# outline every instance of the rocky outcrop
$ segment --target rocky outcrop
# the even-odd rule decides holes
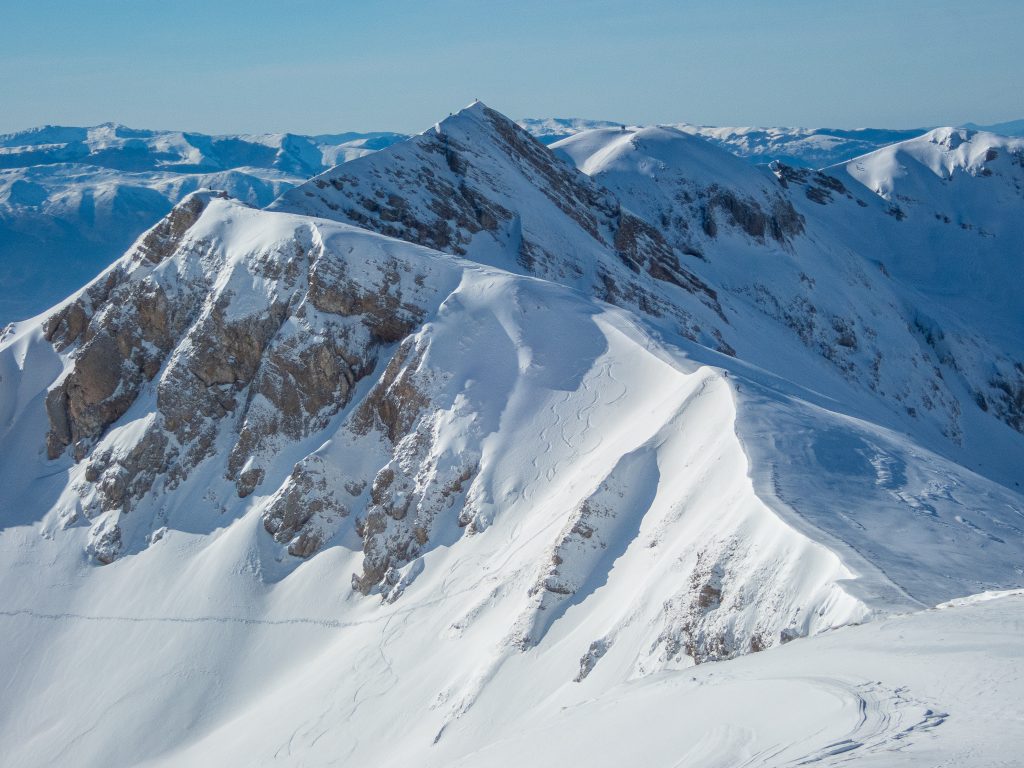
[[[422,358],[422,350],[418,350],[414,340],[410,339],[402,344],[387,366],[381,379],[373,388],[354,415],[351,428],[357,433],[366,434],[372,427],[381,430],[394,445],[411,432],[413,425],[430,402],[416,381],[416,373]]]
[[[263,469],[252,464],[252,459],[277,438],[294,441],[324,428],[333,416],[348,403],[355,382],[367,372],[368,364],[348,351],[344,343],[329,330],[319,333],[300,325],[301,331],[310,331],[309,335],[294,332],[281,334],[263,357],[259,370],[248,392],[248,403],[238,438],[228,457],[228,476],[235,478],[239,496],[248,496],[262,480]]]
[[[725,564],[711,559],[706,550],[698,552],[697,562],[689,576],[689,588],[664,605],[667,622],[657,641],[661,648],[663,661],[668,661],[682,654],[698,663],[729,658],[752,649],[743,645],[756,645],[755,650],[765,647],[766,641],[757,633],[749,640],[737,637],[727,618],[742,606],[737,594],[728,589]]]
[[[349,510],[339,498],[340,484],[318,456],[310,456],[295,466],[287,481],[273,496],[263,515],[263,523],[266,530],[279,543],[287,545],[288,554],[306,559],[319,550],[327,538],[336,531],[341,519],[348,516]]]
[[[427,394],[430,372],[422,369],[423,351],[411,337],[401,345],[378,382],[353,416],[350,428],[357,434],[364,435],[373,430],[383,434],[393,447],[394,459],[378,471],[373,480],[365,515],[356,522],[356,531],[363,541],[363,571],[352,577],[352,588],[365,594],[387,579],[393,585],[398,580],[388,572],[416,557],[429,540],[429,531],[436,508],[432,503],[436,494],[436,465],[431,468],[430,400]]]
[[[382,269],[380,283],[374,286],[366,286],[350,277],[345,262],[337,260],[319,259],[310,270],[308,296],[310,304],[319,311],[346,317],[359,317],[376,342],[387,344],[402,340],[423,318],[422,308],[412,303],[404,302],[402,298],[400,269],[396,260],[390,260]],[[423,275],[413,278],[422,286]]]
[[[144,259],[154,264],[158,264],[172,254],[178,247],[184,234],[196,223],[212,196],[227,198],[223,193],[197,193],[186,198],[176,205],[167,216],[145,234],[132,257],[133,261]]]
[[[703,304],[714,310],[722,321],[727,322],[716,292],[695,274],[682,266],[676,253],[657,229],[637,217],[620,210],[613,241],[617,254],[628,267],[635,272],[644,271],[656,280],[669,283],[697,296]],[[652,314],[660,314],[654,305],[648,311]],[[607,279],[614,279],[609,274]]]
[[[779,195],[770,197],[770,207],[766,211],[757,200],[744,198],[732,191],[715,185],[700,194],[705,198],[700,211],[700,219],[704,233],[713,238],[718,235],[718,221],[716,211],[721,211],[727,218],[728,223],[761,242],[768,237],[783,245],[804,232],[804,220],[789,201]]]
[[[45,321],[44,334],[59,352],[79,344],[72,354],[74,365],[66,377],[48,393],[46,404],[51,426],[47,439],[47,452],[54,459],[72,444],[76,461],[84,457],[92,443],[131,406],[144,383],[155,378],[171,348],[197,309],[197,294],[184,291],[170,298],[161,283],[149,276],[149,267],[164,260],[179,247],[186,232],[198,219],[212,196],[199,192],[183,200],[170,214],[142,238],[138,246],[86,289],[81,296],[67,304]]]
[[[236,411],[245,398],[245,393],[262,363],[264,351],[285,320],[287,308],[283,302],[274,301],[263,312],[238,319],[229,318],[227,314],[229,298],[225,296],[215,303],[193,327],[184,341],[189,353],[176,356],[163,375],[157,387],[156,405],[164,429],[173,434],[182,451],[172,474],[172,481],[179,481],[197,464],[212,454],[220,429],[219,422]]]
[[[805,195],[811,201],[820,205],[826,205],[833,202],[835,195],[856,201],[862,207],[868,205],[855,197],[838,178],[825,172],[802,168],[797,168],[778,161],[770,163],[770,168],[784,188],[789,189],[791,185],[796,188],[803,187]]]
[[[175,489],[202,463],[216,457],[226,443],[223,472],[243,499],[257,491],[281,448],[323,430],[350,401],[357,382],[375,369],[379,350],[405,337],[424,316],[423,300],[436,295],[437,288],[396,258],[378,252],[353,275],[346,260],[323,245],[317,230],[298,220],[291,238],[270,243],[240,258],[223,252],[194,231],[211,197],[198,195],[182,203],[105,276],[48,320],[44,332],[55,348],[70,355],[68,372],[46,396],[48,453],[55,458],[72,445],[75,461],[87,459],[82,490],[85,515],[126,515],[147,494]],[[277,494],[266,514],[266,526],[295,556],[306,557],[318,550],[333,522],[349,514],[311,458]],[[378,420],[397,441],[415,419],[413,391],[401,376],[363,404],[361,413]],[[153,399],[150,414],[123,437],[105,438],[142,396]],[[112,559],[129,538],[122,525],[117,536],[105,532],[102,563]],[[237,286],[259,282],[267,289],[239,297]]]
[[[987,398],[983,395],[976,399],[984,410],[991,409],[1000,419],[1016,431],[1024,433],[1024,364],[1017,362],[1005,365],[1006,361],[998,361],[1004,364],[989,380],[989,394]]]
[[[573,509],[545,559],[539,565],[539,572],[529,591],[530,603],[511,630],[507,642],[523,650],[539,643],[552,625],[570,605],[585,600],[600,584],[605,582],[616,558],[622,554],[628,541],[633,538],[654,497],[644,486],[651,479],[657,477],[656,454],[646,446],[623,456],[597,487]],[[598,660],[593,657],[590,666]]]
[[[112,290],[100,309],[89,318],[81,300],[76,301],[48,322],[51,338],[58,349],[79,342],[79,347],[73,354],[73,366],[69,373],[47,396],[47,409],[51,426],[47,439],[48,453],[53,459],[73,444],[76,461],[89,451],[89,446],[123,415],[135,400],[143,384],[155,377],[173,345],[176,333],[186,324],[192,313],[193,303],[183,296],[170,301],[161,285],[145,279],[138,282],[125,281]]]

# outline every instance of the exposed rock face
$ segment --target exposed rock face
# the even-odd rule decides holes
[[[403,303],[401,296],[399,264],[393,260],[386,264],[382,272],[382,280],[375,290],[370,290],[348,276],[345,263],[320,258],[310,271],[309,282],[309,300],[313,307],[322,312],[348,317],[357,316],[361,318],[374,339],[382,343],[391,343],[401,340],[422,320],[423,313],[421,308],[413,304]]]
[[[795,210],[789,201],[780,196],[773,196],[770,209],[766,212],[757,200],[745,200],[734,192],[716,187],[711,187],[707,193],[707,201],[703,204],[701,219],[705,234],[714,238],[718,233],[715,211],[720,210],[727,216],[730,223],[750,236],[763,242],[767,237],[781,243],[785,243],[804,232],[803,219]]]
[[[597,663],[607,652],[611,644],[609,640],[603,638],[598,640],[593,641],[587,651],[580,659],[580,667],[579,672],[575,679],[575,682],[582,682],[593,670]]]
[[[988,398],[982,397],[979,401],[979,405],[991,403],[991,406],[1001,420],[1018,432],[1024,433],[1024,364],[1018,362],[1012,364],[1012,368],[1008,366],[994,375],[990,381],[990,394]],[[987,409],[985,405],[982,405],[983,409]]]
[[[743,603],[738,595],[727,590],[725,584],[726,570],[722,562],[710,562],[705,551],[698,554],[697,564],[690,575],[689,589],[682,591],[679,597],[668,602],[664,608],[669,622],[658,639],[665,661],[683,654],[699,662],[726,659],[747,651],[762,649],[765,643],[759,634],[753,635],[751,640],[745,637],[736,638],[730,627],[719,619],[735,614]],[[744,647],[751,643],[755,644],[757,648]]]
[[[656,280],[674,285],[698,297],[703,304],[714,310],[723,322],[728,322],[724,314],[715,291],[690,270],[683,267],[677,254],[657,229],[637,217],[624,212],[621,209],[613,240],[616,252],[625,264],[635,272],[644,271]],[[648,305],[641,294],[637,302],[651,314],[661,313],[656,305]],[[606,294],[615,303],[615,293],[609,290]]]
[[[89,457],[84,479],[96,484],[101,509],[105,511],[122,511],[128,509],[134,501],[141,498],[151,490],[155,481],[171,469],[171,462],[175,456],[170,449],[170,440],[165,432],[149,426],[138,441],[125,451],[117,451],[107,448],[95,452]],[[109,553],[112,557],[117,555],[116,549],[110,548]]]
[[[184,445],[192,444],[194,461],[201,460],[212,445],[213,437],[212,424],[235,410],[238,404],[237,395],[250,384],[262,360],[264,349],[284,321],[284,308],[279,304],[273,304],[262,313],[238,320],[229,320],[226,315],[228,297],[224,297],[206,312],[188,335],[189,355],[176,357],[168,367],[157,386],[157,406],[164,419],[164,426]]]
[[[107,528],[98,528],[90,545],[90,552],[98,563],[107,565],[115,560],[122,546],[121,528],[114,524]]]
[[[142,239],[140,245],[86,290],[83,295],[46,320],[45,335],[60,351],[77,343],[72,371],[47,396],[47,410],[52,426],[46,442],[49,456],[54,459],[72,444],[78,461],[89,451],[89,445],[125,413],[137,397],[143,384],[156,376],[179,334],[184,330],[197,308],[198,294],[184,291],[169,298],[163,286],[149,277],[147,264],[159,263],[178,247],[184,234],[200,215],[208,198],[198,194],[188,198]]]
[[[133,259],[145,259],[154,264],[158,264],[173,253],[179,245],[183,236],[196,222],[206,206],[207,200],[203,195],[191,195],[174,207],[171,212],[145,235]]]
[[[579,587],[579,580],[561,572],[560,567],[568,561],[575,565],[575,559],[569,554],[569,550],[582,547],[597,550],[605,549],[608,544],[599,534],[595,540],[595,533],[598,532],[604,519],[614,517],[616,513],[615,509],[602,506],[590,500],[583,502],[571,519],[571,523],[563,533],[551,556],[550,566],[532,590],[534,594],[542,590],[558,595],[572,595]]]
[[[381,429],[391,442],[396,444],[407,435],[429,401],[416,383],[415,374],[422,359],[422,353],[417,352],[415,341],[409,340],[402,344],[388,365],[381,380],[368,395],[354,416],[353,429],[359,433],[364,434],[375,426]]]
[[[48,320],[44,333],[58,351],[71,349],[69,373],[46,395],[48,455],[55,458],[72,445],[75,462],[86,458],[86,514],[128,514],[145,494],[175,489],[203,462],[216,458],[231,434],[223,472],[243,498],[258,490],[279,449],[321,431],[349,402],[356,383],[375,368],[380,348],[404,337],[423,315],[423,300],[432,300],[438,288],[386,253],[354,279],[347,263],[325,247],[316,229],[300,222],[280,241],[237,259],[219,251],[197,223],[212,197],[199,195],[186,199],[105,276]],[[267,529],[296,556],[307,557],[321,545],[330,526],[348,513],[312,459],[299,466],[266,513]],[[143,396],[151,403],[151,415],[137,424],[128,440],[107,434]],[[111,561],[127,540],[122,526],[104,527],[101,562]],[[399,390],[380,401],[379,416],[397,430],[408,427],[394,400]],[[267,288],[239,302],[234,282],[261,281]],[[244,216],[246,208],[219,200]],[[195,261],[205,262],[203,271],[191,271]]]
[[[298,557],[307,558],[316,552],[327,538],[335,532],[341,519],[349,514],[348,508],[338,499],[339,488],[322,460],[315,456],[310,456],[295,466],[294,470],[285,483],[274,495],[263,516],[264,527],[280,544],[287,544],[288,553]]]
[[[285,334],[267,353],[249,393],[250,400],[237,442],[231,452],[228,463],[229,476],[238,477],[238,492],[242,497],[252,493],[262,476],[260,468],[245,466],[252,456],[278,436],[290,440],[298,440],[326,426],[332,416],[347,404],[357,377],[364,373],[363,363],[328,333],[320,336],[304,337]]]
[[[436,389],[437,374],[424,365],[426,349],[410,338],[400,346],[381,378],[352,417],[351,428],[356,435],[365,435],[372,430],[382,434],[393,447],[393,459],[376,473],[371,486],[365,515],[357,521],[357,532],[363,540],[363,572],[352,577],[352,588],[365,594],[379,586],[386,599],[395,599],[410,581],[400,575],[397,569],[420,555],[428,545],[436,517],[446,509],[453,518],[458,516],[476,470],[474,454],[468,450],[455,455],[437,450],[439,419],[443,418],[444,404],[431,402],[428,392]]]
[[[838,195],[851,200],[856,199],[839,178],[825,172],[793,167],[780,162],[773,162],[770,167],[772,171],[779,180],[783,187],[788,189],[792,185],[804,188],[806,198],[820,205],[826,205],[834,201],[833,195]],[[858,200],[858,204],[863,207],[867,205],[862,201]]]

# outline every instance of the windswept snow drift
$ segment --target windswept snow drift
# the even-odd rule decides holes
[[[944,306],[934,285],[918,286],[907,266],[936,230],[848,178],[792,168],[759,169],[677,129],[599,129],[547,149],[479,102],[420,136],[321,174],[260,210],[208,190],[189,196],[98,278],[53,310],[8,328],[0,339],[0,619],[10,643],[0,666],[11,706],[0,710],[0,738],[12,763],[106,765],[229,763],[486,765],[562,763],[572,755],[597,765],[620,764],[628,752],[656,765],[789,765],[812,760],[931,760],[936,744],[956,745],[963,759],[995,759],[1012,743],[981,720],[1020,694],[1020,680],[1006,675],[1021,653],[1011,639],[1021,609],[1018,596],[913,614],[971,594],[1024,587],[1024,501],[1017,485],[1024,447],[1012,375],[1022,358],[1016,342],[985,333],[994,319]],[[956,686],[971,676],[999,682],[993,696],[973,709]],[[1010,264],[1019,252],[996,238],[985,258]],[[926,663],[956,668],[944,680],[929,679]],[[917,649],[913,663],[893,664],[892,649]],[[970,180],[1004,183],[995,171]]]

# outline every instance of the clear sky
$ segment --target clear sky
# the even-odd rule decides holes
[[[389,130],[417,132],[477,97],[510,116],[579,116],[641,123],[685,121],[719,125],[766,125],[915,127],[966,122],[988,123],[1024,117],[1024,0],[546,0],[390,0],[386,2],[331,0],[0,0],[0,133],[47,123],[82,125],[115,120],[132,126],[218,132]]]

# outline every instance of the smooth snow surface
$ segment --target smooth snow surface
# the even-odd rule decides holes
[[[1020,641],[1024,598],[1017,596],[938,612],[930,611],[846,629],[731,662],[701,666],[691,671],[661,674],[595,695],[582,689],[574,699],[557,699],[530,713],[525,723],[505,723],[495,710],[495,742],[478,750],[446,749],[444,758],[426,765],[495,766],[587,764],[597,766],[645,765],[672,766],[1008,766],[1017,763],[1024,727],[1016,713],[1024,686],[1021,669],[1024,646]],[[460,733],[480,737],[468,724]]]
[[[4,669],[13,695],[25,702],[5,718],[6,759],[13,765],[330,765],[349,764],[445,766],[587,765],[717,766],[730,765],[1013,766],[1024,731],[1017,713],[1024,690],[1023,597],[1015,596],[892,618],[803,640],[740,659],[630,679],[625,669],[572,682],[575,649],[570,635],[549,650],[513,656],[502,665],[452,650],[451,632],[437,616],[456,596],[432,604],[331,619],[313,595],[317,582],[342,563],[324,564],[324,570],[276,596],[241,589],[229,599],[221,582],[202,614],[134,605],[133,588],[105,584],[109,597],[89,615],[50,609],[4,611],[0,618],[17,666]],[[451,723],[444,717],[460,690],[450,682],[472,678],[480,686],[486,676],[485,693]],[[173,593],[211,573],[158,577],[150,591]],[[277,604],[278,610],[253,619],[238,609],[241,600],[249,607]],[[190,547],[187,541],[165,542],[167,566]],[[68,700],[89,702],[91,706],[67,707]]]

